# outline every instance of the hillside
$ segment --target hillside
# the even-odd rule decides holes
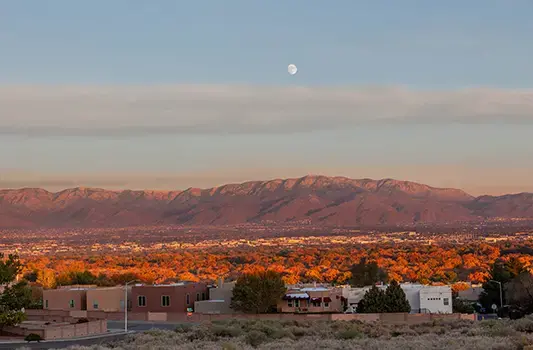
[[[232,184],[206,189],[189,188],[183,191],[115,191],[93,188],[72,188],[55,193],[33,188],[0,190],[0,227],[95,227],[176,224],[207,225],[272,222],[309,222],[326,225],[357,226],[389,225],[423,223],[446,223],[460,221],[475,221],[485,218],[533,218],[533,194],[520,194],[495,197],[489,196],[473,197],[458,189],[436,188],[412,182],[389,179],[377,180],[319,176],[307,176],[293,179],[248,182],[240,184]]]

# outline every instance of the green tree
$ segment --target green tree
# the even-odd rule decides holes
[[[6,259],[4,254],[0,254],[0,284],[8,285],[0,297],[0,330],[4,327],[18,324],[25,319],[25,315],[21,308],[28,306],[31,302],[31,289],[29,289],[25,281],[12,285],[11,285],[22,270],[22,265],[17,255],[10,254]],[[28,288],[30,299],[26,299]]]
[[[411,307],[406,297],[405,293],[397,281],[393,280],[386,289],[385,294],[385,303],[384,307],[386,312],[393,313],[408,313],[411,311]]]
[[[506,285],[506,290],[507,302],[511,305],[519,307],[523,310],[528,314],[533,313],[533,276],[529,271],[524,271],[510,281]]]
[[[373,285],[378,282],[387,282],[388,278],[387,274],[384,270],[379,267],[375,261],[367,262],[367,259],[363,257],[359,262],[351,267],[352,278],[350,280],[350,285],[354,287],[363,287]]]
[[[356,309],[357,313],[381,313],[386,312],[385,305],[386,298],[385,293],[383,290],[374,285],[371,289],[366,292],[362,300],[358,304]]]
[[[231,303],[231,307],[235,310],[247,313],[262,313],[275,312],[278,302],[286,292],[286,288],[280,273],[268,270],[268,271],[254,273],[241,275],[237,280],[233,290],[233,294]]]
[[[483,291],[480,295],[479,300],[480,304],[487,310],[490,310],[493,304],[500,306],[500,284],[493,281],[500,282],[503,302],[507,299],[505,285],[526,270],[524,266],[517,258],[513,257],[509,261],[497,260],[491,267],[489,277],[483,285]]]
[[[14,281],[19,274],[21,273],[22,269],[22,265],[17,254],[9,254],[7,259],[5,259],[5,255],[2,253],[0,253],[0,284],[8,284]]]

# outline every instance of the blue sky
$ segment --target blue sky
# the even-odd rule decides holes
[[[343,1],[328,3],[320,1],[166,1],[134,2],[122,0],[89,2],[0,0],[0,105],[0,162],[0,187],[90,185],[124,187],[182,188],[192,186],[209,186],[227,182],[318,173],[356,177],[394,177],[420,181],[435,185],[455,185],[473,192],[533,191],[532,174],[533,129],[527,118],[532,106],[533,10],[532,1]],[[267,86],[272,89],[302,86],[315,88],[367,91],[393,86],[408,91],[409,104],[400,115],[394,116],[398,93],[372,106],[378,95],[365,95],[365,109],[352,102],[362,94],[324,99],[322,113],[306,120],[305,106],[290,106],[290,90],[282,98],[257,95],[228,98],[229,111],[216,120],[213,111],[219,111],[222,97],[231,95],[235,86]],[[165,113],[183,110],[184,101],[172,102],[169,108],[151,104],[130,113],[123,106],[144,98],[141,92],[131,98],[128,87],[189,86],[199,89],[208,84],[226,87],[226,92],[213,95],[219,105],[206,101],[189,109],[186,116],[177,112],[174,118],[186,120],[179,125],[170,125]],[[408,123],[372,125],[345,122],[350,118],[359,117],[363,116],[418,117]],[[60,85],[95,88],[75,101],[47,95]],[[416,124],[427,113],[426,98],[432,115],[444,120],[447,111],[461,120],[459,124],[440,120],[439,124]],[[440,90],[447,94],[472,88],[486,89],[481,97],[439,97]],[[100,132],[110,126],[146,128],[142,135]],[[478,114],[489,115],[481,106],[496,100],[498,118],[473,120]],[[42,91],[29,97],[22,93],[13,98],[12,88],[31,85]],[[105,103],[95,98],[105,93],[121,101],[119,106],[105,100],[106,118],[95,105]],[[239,127],[239,133],[204,131],[206,125]],[[184,127],[184,123],[195,130],[160,133],[146,130]],[[300,72],[291,78],[285,70],[288,63],[297,63]],[[41,128],[29,136],[15,128]],[[126,90],[106,92],[105,87],[112,85]],[[310,91],[307,102],[323,93]],[[73,128],[93,131],[80,136]],[[205,105],[212,105],[211,115],[204,110]],[[70,127],[55,133],[61,125]],[[380,104],[391,104],[385,111]],[[135,121],[126,117],[135,114]]]

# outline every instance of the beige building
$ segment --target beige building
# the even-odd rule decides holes
[[[342,290],[337,288],[315,287],[296,288],[294,287],[289,289],[278,305],[278,310],[283,313],[336,313],[343,312],[344,307],[343,303]]]
[[[57,289],[43,290],[43,309],[48,310],[87,310],[87,292],[91,288],[61,288]]]
[[[215,288],[209,288],[209,300],[195,302],[195,313],[210,314],[230,314],[235,312],[230,306],[233,293],[233,289],[235,285],[235,282],[224,283],[223,280],[219,280],[218,286]]]
[[[87,311],[96,311],[117,312],[124,311],[125,299],[124,286],[117,286],[115,287],[88,289],[86,298],[87,302]],[[128,304],[131,304],[131,286],[128,286]]]

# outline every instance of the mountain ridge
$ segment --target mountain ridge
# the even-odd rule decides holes
[[[0,189],[0,227],[93,227],[180,224],[203,225],[212,225],[271,222],[286,223],[304,222],[336,226],[397,225],[424,223],[438,224],[459,221],[477,221],[493,218],[533,218],[533,194],[527,192],[497,196],[473,196],[460,189],[434,187],[419,183],[388,178],[377,180],[367,178],[359,179],[318,175],[308,175],[303,177],[227,184],[204,189],[191,187],[184,190],[108,190],[100,188],[78,187],[52,192],[39,188]]]

